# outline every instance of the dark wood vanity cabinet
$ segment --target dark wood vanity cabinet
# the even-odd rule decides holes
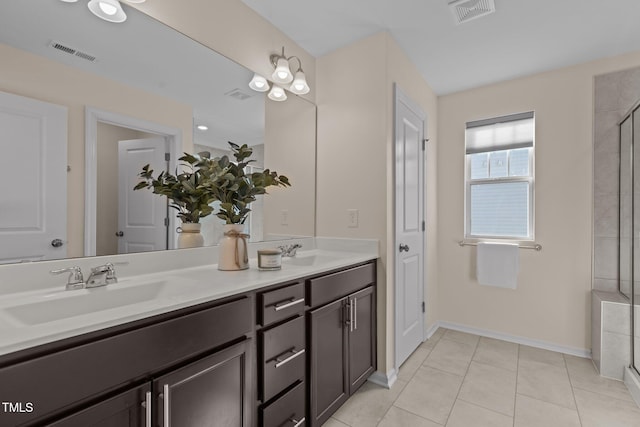
[[[323,303],[332,296],[338,298],[327,304],[311,310],[308,314],[310,358],[310,426],[321,426],[366,380],[376,369],[375,308],[375,264],[369,264],[308,282],[309,293],[316,301]],[[364,289],[342,296],[363,286]]]
[[[242,342],[156,379],[153,383],[156,423],[160,427],[251,427],[251,415],[253,408],[251,386],[250,353],[250,340]]]
[[[252,350],[254,323],[253,296],[249,295],[185,309],[56,343],[46,350],[33,349],[36,355],[30,357],[21,355],[23,360],[0,365],[0,397],[7,401],[32,403],[33,411],[26,413],[0,412],[0,426],[39,426],[43,425],[66,426],[162,426],[168,410],[174,427],[207,426],[192,416],[200,414],[214,420],[212,426],[253,427],[253,365]],[[165,387],[169,390],[168,400],[162,395]],[[222,399],[225,403],[221,405],[211,403]]]
[[[136,427],[149,425],[146,418],[151,416],[146,410],[146,396],[151,394],[151,389],[150,384],[145,384],[107,399],[88,408],[75,413],[58,421],[47,425],[51,427]]]
[[[148,318],[0,357],[0,401],[32,403],[32,412],[0,412],[0,426],[105,427],[286,427],[321,426],[375,370],[375,262],[367,262],[358,266],[294,281]]]

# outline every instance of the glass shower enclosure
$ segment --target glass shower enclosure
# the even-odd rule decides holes
[[[632,367],[640,376],[640,227],[640,101],[623,117],[619,124],[620,150],[619,185],[619,289],[631,302],[630,318],[631,326],[631,353],[630,358]]]

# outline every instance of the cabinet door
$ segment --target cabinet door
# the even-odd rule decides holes
[[[367,379],[375,370],[376,365],[375,330],[376,319],[375,318],[375,298],[374,287],[370,287],[349,296],[349,311],[350,315],[349,330],[349,390],[350,394],[354,393]]]
[[[87,408],[63,419],[48,425],[50,427],[126,427],[151,426],[150,413],[146,409],[151,396],[150,389],[150,384],[146,384],[123,393]]]
[[[156,410],[158,425],[165,427],[250,427],[252,406],[250,359],[250,339],[240,343],[158,378],[153,384],[157,399]]]
[[[310,326],[310,373],[311,377],[310,408],[310,423],[312,427],[321,425],[347,400],[349,393],[347,358],[347,330],[345,323],[347,319],[346,312],[346,299],[341,299],[311,312],[309,316]]]

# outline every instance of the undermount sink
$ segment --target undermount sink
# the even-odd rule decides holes
[[[341,258],[334,255],[330,255],[321,253],[318,253],[314,251],[306,252],[298,252],[297,256],[291,257],[284,257],[282,260],[283,263],[288,263],[293,265],[308,266],[313,266],[330,262],[333,262]]]
[[[38,301],[6,307],[2,310],[20,322],[27,325],[35,325],[130,305],[152,300],[163,294],[170,285],[166,280],[161,280],[126,286],[118,284],[112,284],[98,288],[65,291],[54,298],[39,297]]]

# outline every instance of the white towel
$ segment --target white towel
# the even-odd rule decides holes
[[[519,269],[518,244],[480,242],[477,247],[477,279],[480,285],[494,286],[505,288],[515,289],[517,285],[517,276]]]

